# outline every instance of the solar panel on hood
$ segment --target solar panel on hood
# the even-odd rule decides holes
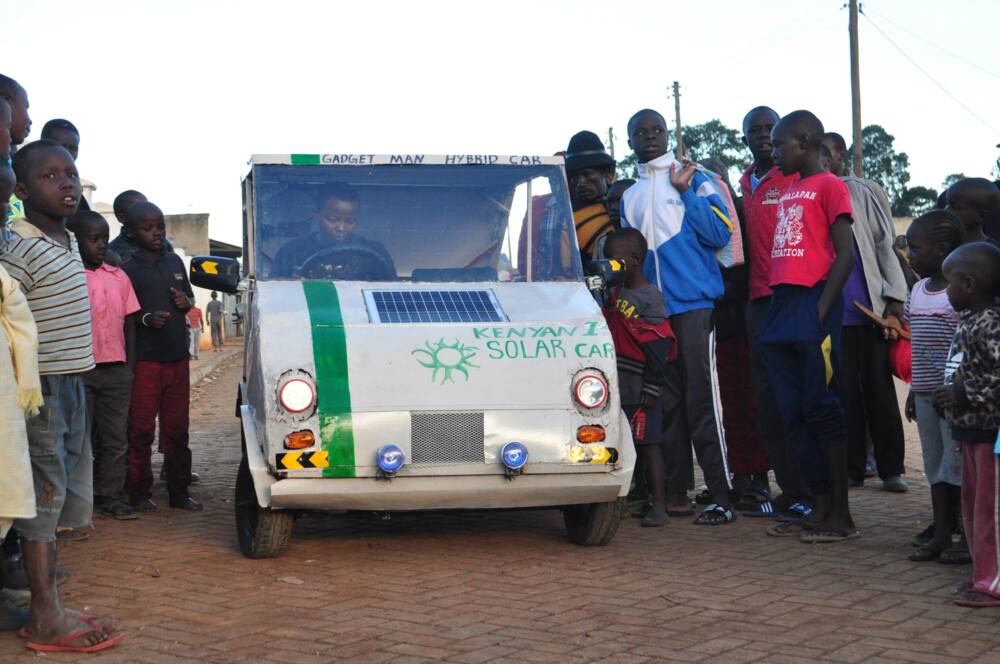
[[[504,322],[508,320],[491,290],[374,290],[363,292],[371,323],[475,323]]]

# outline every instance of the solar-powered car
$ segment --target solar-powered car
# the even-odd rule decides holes
[[[192,261],[191,281],[203,287],[241,293],[245,304],[245,364],[238,399],[244,446],[236,487],[236,520],[241,550],[249,557],[275,557],[287,545],[295,515],[305,510],[393,511],[522,508],[561,508],[570,540],[581,545],[606,545],[617,530],[635,459],[630,430],[619,406],[614,347],[599,308],[584,283],[561,157],[478,155],[310,155],[254,156],[243,186],[245,263],[242,276],[234,260],[203,256]]]

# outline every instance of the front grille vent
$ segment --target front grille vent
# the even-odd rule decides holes
[[[411,412],[411,462],[415,464],[484,463],[484,418],[482,412]]]

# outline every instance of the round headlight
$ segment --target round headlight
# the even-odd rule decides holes
[[[315,390],[310,382],[302,378],[294,378],[285,382],[279,389],[278,396],[282,407],[288,412],[297,414],[302,413],[310,409],[315,404]]]
[[[405,457],[404,453],[400,447],[394,444],[388,444],[380,447],[376,452],[376,464],[380,470],[388,474],[392,474],[399,470],[405,461]]]
[[[602,406],[607,400],[609,391],[607,383],[603,377],[593,373],[587,373],[578,377],[574,385],[574,396],[577,403],[581,406],[587,409],[596,409]]]
[[[525,465],[528,459],[528,451],[524,443],[513,441],[505,444],[501,450],[501,461],[505,467],[511,470],[519,470]]]

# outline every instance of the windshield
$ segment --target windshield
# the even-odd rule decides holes
[[[498,165],[421,165],[343,166],[255,165],[252,172],[254,192],[255,273],[259,279],[325,279],[375,281],[483,282],[500,281],[561,281],[582,279],[580,261],[565,180],[560,167],[553,165],[514,166]],[[532,232],[529,237],[527,220],[530,213]]]

